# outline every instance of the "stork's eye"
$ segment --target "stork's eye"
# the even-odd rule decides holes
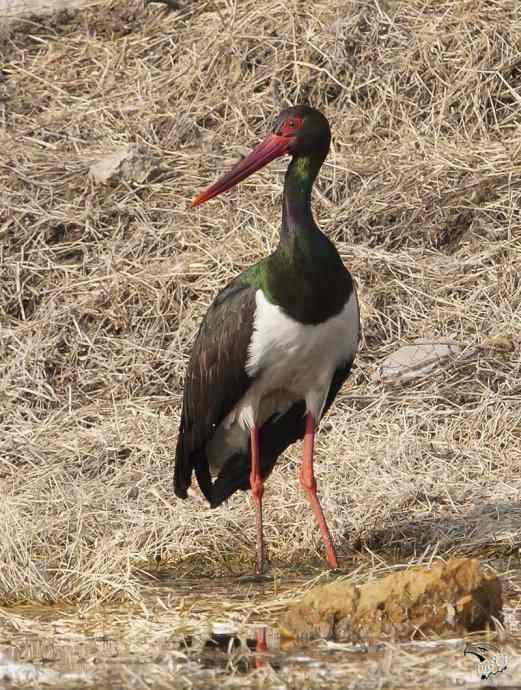
[[[288,117],[283,123],[280,129],[280,134],[284,136],[291,136],[295,134],[300,128],[302,124],[302,119],[298,117]]]

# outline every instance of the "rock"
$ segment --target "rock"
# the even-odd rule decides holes
[[[386,358],[379,369],[379,374],[382,379],[400,382],[408,381],[430,373],[439,366],[445,364],[462,353],[462,347],[454,341],[444,339],[436,340],[423,338],[415,340],[413,344],[404,346]]]
[[[83,673],[62,673],[26,662],[16,662],[6,655],[0,652],[0,681],[5,681],[10,684],[14,684],[24,686],[28,684],[36,683],[51,684],[60,687],[61,683],[74,682],[92,682],[92,678],[91,674]]]
[[[482,574],[478,560],[462,558],[434,565],[430,568],[418,567],[391,574],[379,580],[358,586],[344,581],[316,587],[305,594],[301,601],[293,605],[281,619],[280,636],[302,639],[321,638],[373,643],[382,638],[407,640],[428,635],[459,634],[494,627],[494,618],[500,621],[502,616],[502,597],[501,582],[497,577]]]
[[[180,10],[181,9],[177,0],[144,0],[145,5],[152,4],[162,4],[166,5],[168,11]]]
[[[91,166],[89,172],[94,181],[99,184],[105,184],[116,181],[124,180],[141,184],[147,180],[152,173],[159,171],[160,167],[159,159],[150,152],[145,147],[131,144],[108,155]]]
[[[37,15],[49,14],[61,10],[80,8],[89,4],[89,0],[0,0],[0,18],[4,21],[8,18],[14,18],[20,15],[32,14]]]

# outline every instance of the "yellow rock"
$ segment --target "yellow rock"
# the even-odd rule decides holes
[[[430,568],[418,567],[392,574],[379,580],[362,585],[355,585],[348,582],[336,582],[314,588],[288,610],[280,622],[281,636],[303,639],[322,638],[372,642],[381,638],[410,639],[420,636],[462,633],[494,627],[493,617],[501,621],[502,601],[501,583],[497,577],[482,574],[479,560],[462,558],[436,564]]]

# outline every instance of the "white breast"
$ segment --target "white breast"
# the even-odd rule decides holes
[[[230,454],[241,451],[245,452],[248,446],[249,431],[255,424],[258,428],[273,414],[286,412],[296,401],[305,400],[306,410],[318,421],[321,416],[334,372],[338,367],[354,358],[359,342],[359,309],[355,289],[339,314],[318,325],[302,324],[287,315],[277,306],[270,303],[261,290],[257,291],[253,333],[249,348],[246,370],[249,375],[258,378],[222,423],[206,447],[207,456],[212,472],[216,473]]]

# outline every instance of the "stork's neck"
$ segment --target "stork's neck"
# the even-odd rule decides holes
[[[307,155],[294,155],[288,167],[285,178],[283,202],[283,210],[281,234],[281,244],[292,245],[298,235],[303,236],[320,232],[313,218],[311,207],[311,193],[314,182],[326,155],[322,154],[315,153]]]
[[[352,280],[334,245],[320,230],[314,220],[311,210],[311,192],[314,181],[328,150],[322,153],[294,156],[287,170],[284,188],[283,215],[279,246],[272,254],[252,268],[247,275],[247,280],[261,289],[268,300],[282,309],[288,315],[301,323],[318,324],[339,313],[344,307],[352,291]]]

